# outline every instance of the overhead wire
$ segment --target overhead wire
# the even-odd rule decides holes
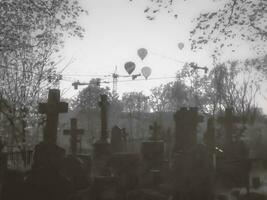
[[[131,80],[127,80],[117,81],[120,82],[125,82],[140,81],[147,81],[158,80],[173,79],[177,77],[153,77],[155,78],[143,79],[139,79]]]
[[[112,75],[107,75],[101,74],[103,75],[97,74],[99,75],[87,74],[77,74],[73,73],[67,74],[69,73],[63,73],[70,65],[73,61],[73,55],[70,61],[69,61],[65,67],[61,70],[60,69],[59,75],[61,75],[61,77],[60,81],[64,81],[73,83],[73,82],[78,80],[74,80],[70,78],[81,77],[85,77],[100,78],[101,80],[105,80],[101,83],[112,83],[111,76]],[[127,82],[140,81],[145,81],[160,80],[176,78],[177,77],[155,77],[153,78],[146,79],[124,80],[118,80],[119,83]],[[182,63],[184,64],[187,62],[179,60],[172,57],[168,56],[158,53],[152,51],[151,54],[156,56],[160,56],[162,58],[174,61],[178,63]],[[10,69],[16,71],[30,73],[37,75],[40,75],[40,73],[33,72],[31,71],[27,71],[11,67],[0,65],[0,68],[5,68]],[[47,86],[53,84],[52,82],[48,83]],[[69,89],[72,87],[71,85]]]
[[[160,58],[171,60],[177,63],[187,64],[186,63],[188,62],[181,60],[177,59],[170,56],[167,56],[161,53],[153,52],[155,51],[150,51],[150,55],[151,53],[152,55],[162,57]],[[98,75],[86,74],[76,74],[72,73],[70,74],[66,73],[68,74],[62,74],[63,76],[74,77],[105,77],[108,75],[101,74],[103,75],[99,74]]]

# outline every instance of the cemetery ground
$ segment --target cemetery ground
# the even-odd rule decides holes
[[[136,140],[129,138],[128,130],[115,124],[109,124],[108,116],[110,103],[106,94],[100,94],[98,105],[100,110],[100,128],[98,137],[91,146],[92,150],[84,151],[85,147],[83,141],[87,132],[80,127],[79,120],[73,117],[65,120],[70,124],[69,129],[64,129],[59,134],[59,115],[63,115],[68,112],[68,103],[60,101],[60,91],[56,89],[50,89],[47,102],[39,104],[39,113],[46,116],[45,121],[42,140],[31,149],[21,148],[14,151],[8,151],[2,146],[1,159],[1,199],[6,200],[24,199],[31,200],[39,199],[44,200],[104,200],[108,199],[125,200],[153,199],[171,200],[219,200],[223,199],[236,200],[262,200],[267,198],[267,162],[264,156],[255,156],[245,143],[241,140],[237,140],[234,136],[241,130],[236,125],[242,122],[242,118],[235,115],[232,108],[227,108],[222,116],[217,118],[200,114],[198,107],[182,107],[173,114],[169,123],[173,123],[174,130],[164,127],[150,115],[146,116],[150,119],[150,124],[147,128],[150,135]],[[224,130],[225,136],[220,145],[216,140],[215,122],[220,123]],[[201,142],[197,136],[199,124],[205,124],[205,133]],[[60,146],[63,136],[68,143],[64,145],[65,149]]]

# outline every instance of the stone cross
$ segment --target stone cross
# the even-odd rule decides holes
[[[151,131],[152,129],[152,135],[151,139],[154,140],[159,140],[160,138],[160,133],[159,132],[161,128],[157,123],[158,122],[154,122],[152,126],[151,124],[149,127]]]
[[[104,94],[99,97],[101,97],[101,101],[99,102],[99,106],[101,110],[101,136],[100,140],[104,142],[107,142],[108,136],[107,128],[108,126],[108,115],[107,115],[109,103],[107,99],[107,95],[105,94]]]
[[[68,103],[64,102],[60,102],[60,90],[54,89],[50,89],[49,91],[48,98],[48,102],[46,103],[39,103],[39,113],[42,114],[46,114],[46,124],[44,128],[44,142],[50,144],[56,144],[57,138],[57,130],[59,113],[63,113],[68,111]]]
[[[84,130],[82,129],[78,129],[77,126],[77,119],[75,118],[71,118],[71,123],[70,130],[65,130],[63,131],[64,135],[70,135],[70,141],[71,151],[72,155],[76,155],[77,153],[77,143],[80,142],[81,142],[81,138],[78,136],[82,136],[80,135],[84,134]]]

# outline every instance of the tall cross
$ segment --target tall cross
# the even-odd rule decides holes
[[[161,128],[157,123],[158,122],[154,122],[152,126],[151,124],[149,127],[151,131],[152,129],[152,135],[151,139],[154,140],[159,140],[160,139],[160,135],[159,132]]]
[[[44,142],[50,144],[56,144],[57,138],[57,133],[58,119],[59,113],[64,113],[68,111],[68,103],[64,102],[60,102],[60,90],[54,89],[50,89],[49,91],[48,98],[48,102],[46,103],[39,103],[39,113],[47,115],[46,120],[46,124],[44,128]]]
[[[108,126],[108,117],[107,115],[109,103],[107,99],[107,95],[105,94],[104,94],[99,97],[101,97],[101,101],[99,102],[99,106],[101,110],[101,136],[100,140],[104,142],[107,142],[108,136],[107,128]]]
[[[69,130],[65,130],[63,131],[64,135],[70,135],[70,141],[71,151],[72,155],[76,155],[77,153],[77,143],[80,142],[81,142],[81,138],[78,136],[82,136],[80,135],[84,134],[84,130],[82,129],[78,129],[77,126],[77,119],[75,118],[71,118],[71,125]]]

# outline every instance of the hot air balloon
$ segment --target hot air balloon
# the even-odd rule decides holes
[[[142,60],[146,57],[148,53],[146,49],[145,48],[142,48],[138,49],[137,53],[138,55],[141,59]]]
[[[142,75],[147,79],[151,74],[152,71],[150,67],[143,67],[141,70]]]
[[[180,42],[179,44],[178,42],[178,46],[181,51],[184,47],[184,43]]]
[[[124,66],[125,69],[129,75],[135,70],[135,63],[130,61],[131,62],[126,62]]]

